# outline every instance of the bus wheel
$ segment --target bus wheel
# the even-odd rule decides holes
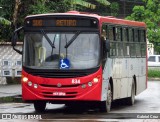
[[[127,98],[127,104],[129,105],[133,105],[135,101],[135,84],[136,83],[132,82],[131,95],[131,96]]]
[[[37,113],[38,112],[44,112],[46,107],[46,102],[44,101],[35,101],[34,103],[34,107]]]
[[[107,100],[106,101],[102,101],[101,104],[100,108],[101,112],[105,112],[109,113],[111,109],[112,97],[112,92],[110,83],[108,83],[107,97]]]

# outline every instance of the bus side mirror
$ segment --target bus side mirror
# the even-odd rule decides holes
[[[109,39],[106,39],[105,42],[105,48],[106,52],[109,52],[110,50],[110,43]]]
[[[22,29],[23,31],[23,27],[19,27],[21,28],[16,29],[13,34],[11,41],[12,44],[10,44],[14,47],[13,48],[17,53],[22,54],[22,51],[19,50],[15,48],[17,40],[18,40],[18,34],[17,33],[21,31]]]

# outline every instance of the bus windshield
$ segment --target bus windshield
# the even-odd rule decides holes
[[[69,63],[70,64],[68,69],[88,69],[97,67],[99,65],[100,55],[100,45],[99,34],[95,32],[78,32],[80,31],[74,32],[48,32],[42,31],[41,33],[39,32],[29,32],[25,34],[24,43],[24,49],[23,54],[24,52],[23,59],[23,66],[30,68],[39,69],[61,69],[60,64],[60,63],[62,59],[66,59]]]

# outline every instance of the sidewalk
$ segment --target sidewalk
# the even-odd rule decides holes
[[[20,95],[22,94],[21,89],[21,84],[15,84],[13,85],[0,85],[0,98],[5,97],[15,96]]]

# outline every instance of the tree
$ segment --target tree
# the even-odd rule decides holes
[[[95,9],[96,7],[96,5],[86,1],[82,0],[65,0],[66,2],[70,2],[71,6],[71,10],[75,9],[74,10],[76,9],[76,5],[80,5],[86,7],[86,8]],[[94,0],[97,2],[102,4],[106,6],[111,4],[106,0]]]
[[[1,0],[0,3],[0,41],[8,41],[10,40],[11,30],[10,32],[11,28],[11,20],[13,11],[12,7],[13,3],[12,5],[13,1],[12,3],[13,0],[6,0],[8,1],[4,0]]]
[[[21,0],[15,0],[15,4],[13,16],[13,25],[16,30],[17,26],[18,14],[21,3]]]
[[[116,2],[112,2],[110,6],[111,12],[111,16],[117,16],[118,14],[119,8],[119,4]]]
[[[149,42],[153,43],[156,51],[157,52],[160,54],[160,1],[158,0],[143,0],[145,4],[144,6],[135,6],[133,9],[133,13],[125,19],[127,19],[132,20],[145,22],[147,26],[147,37],[149,41]]]
[[[2,28],[1,26],[0,35],[1,33],[0,40],[4,40],[4,39],[9,41],[9,40],[14,29],[19,27],[23,24],[25,16],[33,14],[38,14],[54,12],[65,12],[71,10],[76,10],[85,11],[86,9],[86,8],[94,10],[101,8],[101,9],[103,8],[103,10],[101,12],[105,11],[107,7],[110,3],[106,0],[0,0],[0,6],[4,7],[3,8],[3,11],[1,8],[0,13],[0,17],[2,17],[11,22],[11,25],[7,25],[3,26],[5,28]],[[102,8],[99,6],[104,6]],[[3,35],[3,39],[2,37]],[[3,22],[4,24],[4,21]],[[2,27],[2,24],[1,25]]]

